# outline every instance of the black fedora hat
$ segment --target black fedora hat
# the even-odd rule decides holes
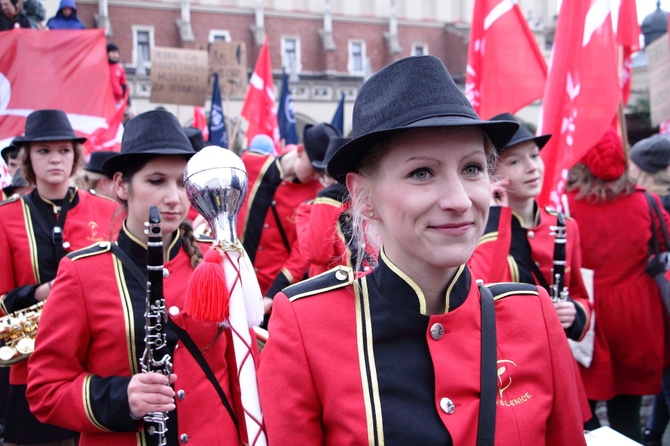
[[[329,161],[336,152],[345,144],[352,140],[349,138],[337,136],[330,139],[323,161],[315,161],[311,163],[317,170],[322,171],[326,169]]]
[[[504,146],[518,128],[518,122],[486,121],[481,119],[455,83],[442,61],[434,56],[412,56],[394,62],[382,69],[365,82],[359,91],[354,105],[353,118],[353,139],[336,152],[328,165],[329,174],[340,183],[344,183],[347,173],[355,170],[358,163],[368,150],[392,134],[402,130],[416,128],[479,126],[496,148]]]
[[[101,174],[105,174],[102,167],[103,163],[108,159],[119,154],[119,152],[111,151],[95,151],[91,153],[89,160],[84,169],[88,171]]]
[[[163,110],[152,110],[140,114],[128,121],[124,130],[121,146],[121,152],[109,158],[103,163],[102,168],[105,174],[111,177],[120,170],[122,165],[138,155],[179,155],[189,157],[196,153],[178,120],[171,112]]]
[[[330,139],[334,137],[341,136],[339,130],[330,124],[324,122],[316,125],[307,124],[304,128],[303,133],[303,143],[307,154],[313,166],[317,169],[319,168],[313,163],[323,161],[327,150]]]
[[[515,121],[519,123],[519,129],[505,146],[501,148],[498,148],[498,154],[508,148],[521,143],[529,141],[533,141],[541,150],[544,147],[552,135],[548,134],[536,136],[529,131],[519,120],[509,113],[502,113],[491,118],[491,120],[498,121]]]
[[[204,140],[204,136],[201,130],[192,126],[184,127],[184,131],[190,142],[194,150],[197,152],[199,151],[207,145]]]
[[[42,141],[70,141],[81,143],[85,142],[87,138],[77,136],[74,131],[68,118],[64,111],[55,109],[47,109],[43,110],[36,110],[29,114],[26,119],[24,135],[16,138],[12,143],[26,143]]]
[[[13,140],[9,145],[5,147],[1,150],[0,155],[7,164],[9,155],[12,152],[16,152],[18,153],[19,148],[15,145]]]

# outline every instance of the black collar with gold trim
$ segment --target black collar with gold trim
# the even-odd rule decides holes
[[[369,276],[375,281],[377,287],[383,296],[390,301],[406,309],[426,314],[426,302],[422,291],[416,283],[391,262],[382,250],[379,256],[379,264]],[[452,280],[446,284],[444,291],[445,301],[445,312],[452,311],[464,303],[469,293],[471,282],[470,270],[463,264]]]
[[[143,269],[146,269],[147,255],[147,245],[138,239],[129,232],[126,226],[126,222],[125,221],[118,237],[117,243],[121,249],[129,255],[133,262]],[[172,242],[168,250],[170,260],[176,257],[181,247],[181,239],[180,232],[178,229],[174,234]]]

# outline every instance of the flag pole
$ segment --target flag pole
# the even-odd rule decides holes
[[[228,149],[233,151],[234,141],[236,141],[238,131],[241,124],[242,118],[242,116],[238,116],[238,118],[236,121],[233,131],[232,136],[229,140],[229,145]],[[235,153],[234,150],[233,153]]]
[[[627,126],[625,117],[623,101],[620,100],[619,103],[617,112],[618,118],[619,127],[621,135],[624,157],[627,165],[628,163],[629,145],[629,141],[627,131]]]

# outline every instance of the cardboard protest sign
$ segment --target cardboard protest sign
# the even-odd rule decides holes
[[[153,47],[151,53],[151,102],[187,105],[204,105],[208,92],[208,79],[209,73],[207,52],[203,51],[158,47]]]

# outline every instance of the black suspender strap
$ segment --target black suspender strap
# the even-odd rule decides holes
[[[230,416],[237,429],[239,430],[239,423],[235,414],[225,394],[214,373],[204,357],[202,353],[188,333],[176,324],[168,317],[168,324],[182,342],[199,365],[214,388],[220,398],[223,405]],[[128,267],[134,278],[146,288],[147,279],[140,269],[116,243],[110,243],[111,249],[114,255],[120,260],[123,265]]]
[[[120,260],[122,264],[128,268],[133,276],[142,287],[146,290],[147,286],[147,279],[146,272],[142,272],[142,271],[119,246],[115,243],[110,243],[110,247],[113,254]]]
[[[481,392],[478,423],[477,446],[493,446],[495,438],[496,402],[497,376],[496,370],[497,362],[496,333],[496,326],[494,302],[492,293],[486,286],[480,285],[479,287],[481,298],[481,321],[482,325],[481,338]]]
[[[201,368],[210,382],[212,384],[221,400],[222,403],[239,432],[239,423],[235,414],[226,395],[218,381],[213,371],[207,362],[202,353],[188,333],[169,319],[168,324],[175,332],[184,345],[189,351]]]
[[[291,252],[291,247],[284,229],[274,201],[273,200],[270,206],[279,231],[284,245],[290,255]]]

